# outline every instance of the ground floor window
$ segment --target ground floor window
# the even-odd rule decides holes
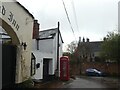
[[[31,76],[35,74],[36,64],[36,59],[33,53],[31,55]]]

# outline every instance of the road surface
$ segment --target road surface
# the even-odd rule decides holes
[[[71,80],[71,81],[67,83],[65,82],[63,86],[60,88],[101,88],[101,90],[104,88],[119,88],[120,90],[120,82],[118,82],[118,79],[112,79],[101,77],[78,77],[74,80]]]
[[[89,88],[95,90],[97,89],[102,90],[118,90],[118,89],[120,90],[120,83],[119,79],[115,78],[101,77],[93,77],[81,76],[83,77],[78,77],[75,79],[71,79],[68,81],[55,80],[44,83],[41,83],[35,84],[35,88],[63,88],[67,88],[71,90],[73,89],[74,90],[75,88],[79,88],[81,90],[85,90],[82,88],[89,89]],[[63,90],[65,89],[61,89]]]

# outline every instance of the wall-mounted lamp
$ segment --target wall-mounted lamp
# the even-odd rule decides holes
[[[24,48],[25,51],[27,46],[26,42],[22,42],[22,45]]]
[[[37,63],[36,66],[37,69],[40,68],[40,63]]]

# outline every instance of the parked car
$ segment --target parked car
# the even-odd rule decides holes
[[[91,76],[103,76],[103,72],[97,69],[93,68],[90,68],[86,69],[86,75]]]

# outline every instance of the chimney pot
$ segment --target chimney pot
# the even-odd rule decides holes
[[[87,38],[87,42],[89,42],[89,38]]]

